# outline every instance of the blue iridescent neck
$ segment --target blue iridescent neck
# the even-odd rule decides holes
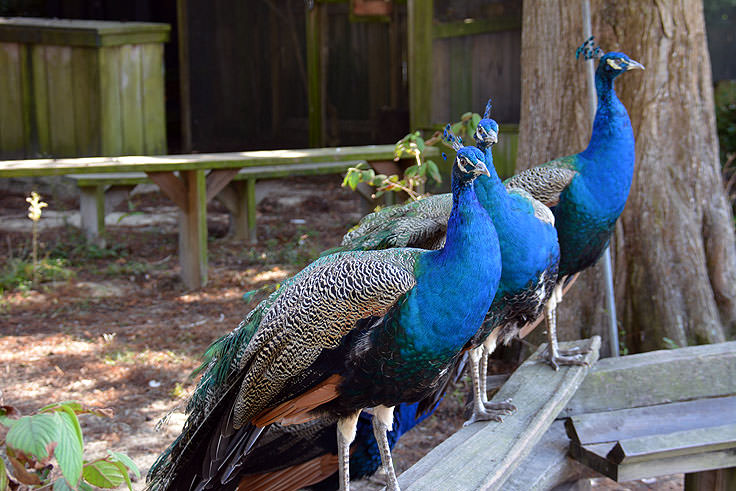
[[[497,229],[497,231],[500,224],[496,224],[497,218],[500,219],[507,215],[505,212],[508,206],[508,195],[502,182],[496,172],[493,162],[492,149],[492,145],[481,142],[477,146],[485,154],[485,163],[491,175],[490,177],[483,175],[479,176],[476,181],[475,186],[476,193],[479,201],[493,219]]]
[[[634,161],[634,138],[632,126],[626,109],[617,96],[614,85],[614,78],[600,67],[596,72],[595,80],[598,102],[590,142],[586,149],[579,154],[580,159],[578,163],[587,180],[595,180],[602,190],[612,185],[614,191],[619,188],[628,190],[633,175]]]

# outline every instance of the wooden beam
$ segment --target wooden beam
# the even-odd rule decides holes
[[[565,367],[556,372],[540,359],[546,345],[542,345],[532,357],[520,366],[492,399],[497,402],[511,398],[518,409],[501,423],[491,422],[476,423],[463,428],[442,443],[399,477],[399,484],[404,491],[415,490],[433,490],[502,489],[503,484],[542,437],[560,411],[565,406],[589,371],[589,366]],[[601,339],[596,336],[589,340],[563,344],[567,347],[577,345],[590,347],[591,351],[585,358],[592,365],[597,359]]]
[[[410,129],[414,130],[426,127],[431,124],[432,83],[432,34],[433,0],[407,0],[408,66]]]
[[[232,169],[217,169],[210,172],[207,176],[207,184],[206,201],[209,202],[226,186],[235,178],[240,170],[239,168],[234,168]]]
[[[686,473],[685,478],[684,487],[685,491],[700,491],[704,490],[713,491],[733,491],[736,487],[736,467],[693,473]]]
[[[187,190],[183,181],[172,172],[147,172],[148,177],[155,183],[158,185],[162,192],[178,206],[181,210],[186,210],[188,206],[187,197]]]
[[[645,406],[708,397],[718,397],[736,394],[736,377],[723,375],[736,373],[736,341],[689,347],[672,350],[662,350],[614,358],[602,359],[593,369],[563,412],[560,416],[573,416],[579,414]]]

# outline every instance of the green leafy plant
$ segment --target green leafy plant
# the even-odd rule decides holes
[[[124,485],[133,490],[129,472],[133,472],[140,479],[140,473],[134,462],[125,454],[108,450],[108,456],[89,461],[84,459],[84,445],[82,432],[77,415],[84,414],[111,417],[112,413],[107,409],[91,409],[73,401],[50,404],[42,408],[35,414],[21,417],[18,411],[10,406],[0,406],[0,425],[8,429],[4,438],[0,437],[0,450],[4,450],[4,459],[0,455],[0,491],[4,491],[22,484],[32,489],[53,486],[54,490],[72,490],[91,491],[94,487],[111,489]]]
[[[437,183],[442,183],[442,178],[438,167],[435,161],[424,158],[424,152],[427,146],[443,145],[446,150],[451,152],[451,148],[443,139],[443,131],[435,131],[431,138],[425,140],[421,131],[417,130],[407,135],[395,144],[394,161],[402,159],[414,159],[416,163],[405,169],[402,176],[395,174],[390,175],[376,174],[375,170],[365,163],[349,168],[341,185],[350,187],[354,192],[360,182],[376,188],[373,198],[377,198],[388,192],[404,192],[414,201],[421,199],[425,196],[425,185],[430,178]],[[461,116],[461,120],[450,125],[454,134],[464,140],[471,139],[481,119],[480,114],[468,112]]]
[[[36,261],[35,267],[32,261],[16,258],[9,258],[1,272],[0,270],[0,291],[9,291],[13,290],[28,291],[33,285],[35,276],[35,283],[37,284],[49,281],[62,281],[67,280],[73,276],[74,272],[68,268],[67,262],[63,259],[46,257]]]

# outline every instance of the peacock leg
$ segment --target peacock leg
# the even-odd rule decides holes
[[[495,349],[497,345],[497,340],[501,330],[498,328],[488,336],[483,344],[483,348],[484,352],[480,358],[479,378],[481,401],[487,411],[499,411],[503,414],[510,414],[517,409],[512,403],[510,399],[503,402],[489,402],[487,394],[487,381],[488,359]]]
[[[400,491],[392,460],[390,448],[387,437],[387,432],[390,431],[393,425],[393,413],[394,407],[378,406],[374,409],[372,423],[374,434],[379,450],[384,471],[386,475],[386,491]]]
[[[545,355],[546,361],[557,371],[560,365],[567,366],[584,366],[589,363],[582,359],[582,355],[588,351],[560,350],[558,344],[556,329],[556,307],[562,298],[562,287],[559,283],[545,306],[545,312],[547,324],[547,330],[548,346]]]
[[[485,355],[483,345],[469,351],[471,378],[474,392],[473,403],[473,412],[469,420],[463,424],[466,426],[478,421],[487,421],[491,420],[501,422],[503,415],[511,414],[507,409],[497,410],[487,410],[482,401],[479,371],[480,358]]]
[[[350,445],[355,438],[357,427],[357,423],[360,411],[357,412],[344,418],[339,419],[337,423],[337,440],[339,464],[338,470],[339,474],[339,486],[340,491],[349,491],[350,486],[349,467],[349,463]]]

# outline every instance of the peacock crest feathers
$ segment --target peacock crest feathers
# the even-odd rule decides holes
[[[582,55],[584,60],[589,60],[594,59],[601,58],[604,54],[603,50],[595,43],[594,36],[591,36],[582,43],[576,50],[576,60]]]

